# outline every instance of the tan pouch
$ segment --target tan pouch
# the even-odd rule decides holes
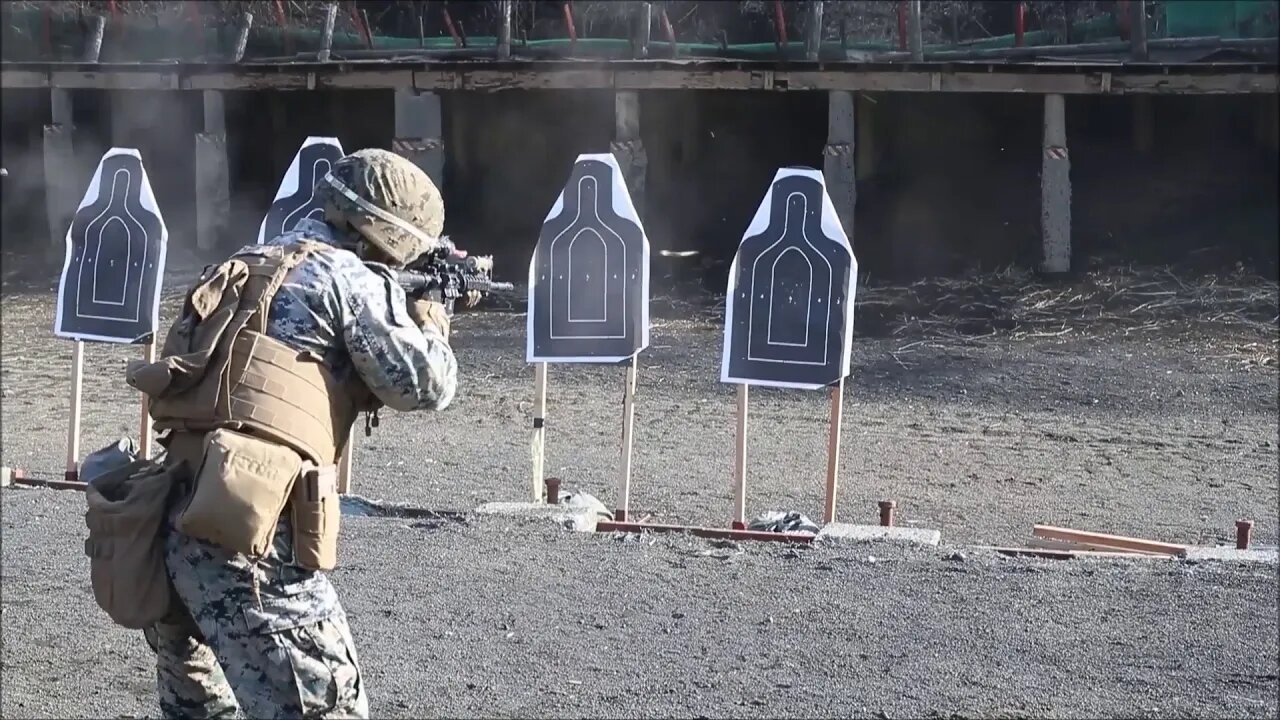
[[[294,488],[290,502],[292,511],[294,564],[307,569],[319,571],[330,571],[336,567],[337,553],[337,542],[340,519],[340,498],[337,491],[337,467],[333,465],[307,470]]]
[[[177,529],[184,534],[251,557],[261,557],[267,552],[285,504],[294,485],[302,464],[300,455],[288,447],[234,431],[219,429],[206,434],[204,459],[195,477],[195,485],[189,501],[177,520]]]
[[[143,629],[164,618],[170,609],[171,586],[166,567],[162,528],[171,491],[189,472],[185,464],[165,467],[149,460],[141,460],[97,476],[86,488],[87,509],[85,519],[89,532],[84,549],[90,560],[91,587],[96,601],[115,623],[130,629]]]

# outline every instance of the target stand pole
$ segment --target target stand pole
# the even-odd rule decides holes
[[[826,494],[823,515],[823,524],[834,522],[839,468],[839,459],[842,430],[843,408],[844,378],[842,377],[830,389],[830,408]]]
[[[67,481],[78,481],[78,462],[80,451],[80,421],[83,375],[83,358],[84,342],[76,339],[73,351],[72,384],[70,400],[70,419],[69,423],[66,466],[64,476]]]
[[[140,435],[140,454],[142,459],[151,459],[152,455],[153,433],[153,422],[150,414],[150,396],[142,392]],[[145,346],[145,359],[148,364],[156,362],[157,351],[154,335]]]
[[[632,462],[634,415],[634,399],[638,366],[638,353],[632,356],[627,366],[623,406],[623,422],[621,448],[621,470],[619,480],[619,496],[614,515],[614,521],[623,522],[628,520],[630,486]]]
[[[547,363],[535,363],[535,391],[532,444],[531,452],[532,458],[532,502],[536,503],[543,502],[545,498],[544,467],[545,449],[545,423],[547,378],[548,370]]]
[[[736,530],[745,530],[746,462],[747,448],[748,410],[749,387],[746,383],[738,385],[737,398],[737,414],[734,477],[734,506],[732,527]]]
[[[353,464],[354,446],[357,424],[353,423],[349,433],[348,438],[338,460],[337,490],[339,495],[347,495],[350,491]]]

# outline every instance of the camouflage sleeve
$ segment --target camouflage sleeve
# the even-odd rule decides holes
[[[404,290],[389,277],[364,266],[360,270],[349,274],[342,305],[346,314],[343,324],[344,339],[355,371],[374,395],[388,407],[400,411],[444,409],[450,404],[456,392],[457,366],[454,354],[446,339],[434,330],[419,328],[408,315]]]

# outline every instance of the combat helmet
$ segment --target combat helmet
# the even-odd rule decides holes
[[[326,220],[340,227],[348,226],[396,263],[404,265],[420,255],[441,245],[440,235],[443,229],[444,209],[441,193],[426,173],[411,161],[393,152],[375,148],[359,150],[340,159],[317,185],[316,192],[326,208]]]

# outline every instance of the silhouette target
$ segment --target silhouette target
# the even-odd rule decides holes
[[[260,228],[258,243],[263,243],[293,229],[299,221],[305,218],[323,219],[324,207],[314,198],[314,187],[344,154],[341,144],[335,137],[308,137],[294,157]]]
[[[66,257],[60,283],[54,332],[56,336],[82,340],[122,343],[144,342],[157,330],[159,300],[168,233],[137,150],[113,148],[103,156],[74,215],[66,237]]]
[[[731,268],[727,293],[722,382],[814,389],[831,384],[848,374],[857,265],[847,237],[839,222],[819,171],[806,168],[785,168],[778,171],[743,240]]]
[[[617,161],[611,154],[580,155],[560,196],[545,220],[530,264],[527,361],[532,362],[618,362],[634,355],[648,344],[649,260],[648,241],[623,180]]]

